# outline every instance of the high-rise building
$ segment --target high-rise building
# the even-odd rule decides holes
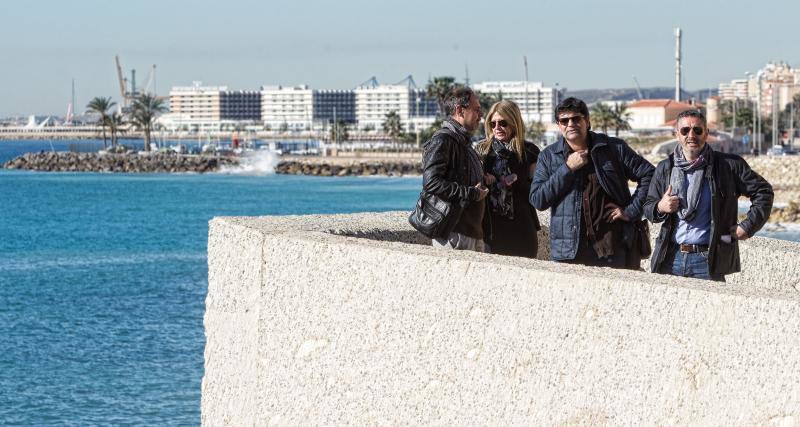
[[[535,122],[547,123],[553,121],[554,109],[561,100],[561,92],[555,88],[545,87],[542,82],[508,81],[488,81],[475,84],[471,87],[477,91],[514,101],[519,107],[523,119],[526,123]]]
[[[313,92],[307,85],[300,85],[296,86],[261,86],[261,119],[267,129],[284,131],[291,130],[311,130],[313,121]]]
[[[255,91],[236,91],[230,90],[225,86],[202,86],[201,82],[193,82],[193,86],[179,87],[173,87],[169,93],[169,102],[170,112],[160,117],[158,122],[170,129],[201,130],[206,131],[221,130],[226,127],[231,127],[242,122],[254,122],[260,120],[260,94]]]
[[[397,113],[403,127],[407,131],[412,131],[426,127],[433,123],[438,113],[438,109],[435,99],[428,98],[424,90],[416,88],[411,84],[405,84],[383,85],[374,84],[358,86],[355,90],[355,103],[356,119],[359,129],[381,129],[388,113],[393,111]]]
[[[315,127],[326,124],[331,124],[337,121],[341,121],[347,124],[356,124],[356,113],[355,92],[352,90],[314,90],[312,93],[312,117]]]
[[[735,79],[727,83],[719,83],[719,97],[721,101],[730,101],[736,99],[747,99],[749,95],[749,81],[746,79]]]
[[[789,104],[795,95],[800,94],[800,69],[793,69],[785,62],[771,62],[754,74],[750,74],[748,79],[739,79],[733,80],[729,83],[720,83],[719,88],[721,101],[746,100],[759,104],[761,113],[764,117],[772,114],[773,108],[782,109]]]
[[[259,121],[261,118],[261,94],[257,91],[222,91],[220,94],[220,120],[246,121]]]

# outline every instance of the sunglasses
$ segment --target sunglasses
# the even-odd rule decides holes
[[[565,126],[569,125],[570,121],[574,122],[575,124],[579,124],[581,120],[583,117],[582,115],[579,115],[575,116],[560,118],[557,120],[560,125]]]
[[[705,132],[703,128],[698,126],[693,126],[695,127],[683,127],[679,129],[679,131],[682,136],[687,136],[691,130],[692,131],[693,131],[695,135],[701,135]]]
[[[493,129],[499,126],[499,127],[506,128],[508,127],[508,122],[505,120],[499,120],[497,121],[491,121],[490,124],[492,129]]]

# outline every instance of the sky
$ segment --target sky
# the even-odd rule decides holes
[[[131,68],[137,69],[137,83],[142,83],[156,63],[156,91],[165,96],[171,86],[187,86],[194,81],[252,91],[263,85],[287,85],[306,84],[319,89],[350,89],[374,76],[382,83],[396,83],[410,74],[421,87],[430,77],[451,75],[463,82],[468,69],[470,81],[524,80],[523,56],[527,56],[529,80],[570,89],[633,87],[633,75],[643,87],[674,86],[674,27],[683,30],[683,85],[688,90],[708,88],[758,70],[769,61],[781,60],[800,67],[800,1],[697,0],[669,5],[665,2],[618,0],[439,1],[433,0],[384,1],[261,0],[161,0],[111,1],[107,0],[35,1],[3,0],[0,9],[0,117],[35,114],[64,115],[71,97],[71,85],[74,78],[79,112],[93,96],[109,96],[119,101],[119,88],[113,56],[118,55],[128,76]]]

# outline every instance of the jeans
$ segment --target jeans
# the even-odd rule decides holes
[[[666,257],[660,268],[660,272],[677,276],[725,282],[724,275],[712,275],[709,271],[708,258],[709,252],[703,252],[685,253],[680,251],[677,245],[671,243]]]

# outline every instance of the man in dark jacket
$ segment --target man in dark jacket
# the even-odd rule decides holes
[[[424,146],[423,163],[423,191],[434,194],[445,200],[459,204],[464,210],[450,235],[432,239],[434,246],[454,249],[484,251],[482,222],[485,208],[484,199],[488,193],[488,188],[484,186],[482,165],[478,155],[471,145],[471,134],[478,128],[481,117],[481,108],[477,97],[471,89],[464,87],[455,89],[448,94],[444,101],[445,112],[449,117],[443,122],[442,126]]]
[[[740,259],[737,241],[747,239],[761,229],[770,215],[774,196],[771,185],[757,173],[739,156],[714,151],[706,142],[708,135],[705,116],[697,110],[689,110],[678,115],[675,133],[679,143],[669,157],[658,164],[644,206],[644,214],[652,223],[663,222],[652,256],[650,271],[681,276],[724,281],[724,275],[740,271]],[[752,202],[745,220],[738,222],[738,198],[745,194]]]
[[[588,108],[584,102],[575,98],[567,98],[558,105],[554,115],[563,136],[541,152],[531,188],[530,203],[538,210],[551,209],[550,230],[551,258],[556,261],[572,262],[593,266],[607,266],[626,269],[626,258],[633,239],[623,239],[623,235],[630,236],[633,221],[640,220],[644,201],[654,169],[651,164],[635,152],[623,140],[590,131],[590,120]],[[627,184],[629,180],[639,183],[632,196]]]

